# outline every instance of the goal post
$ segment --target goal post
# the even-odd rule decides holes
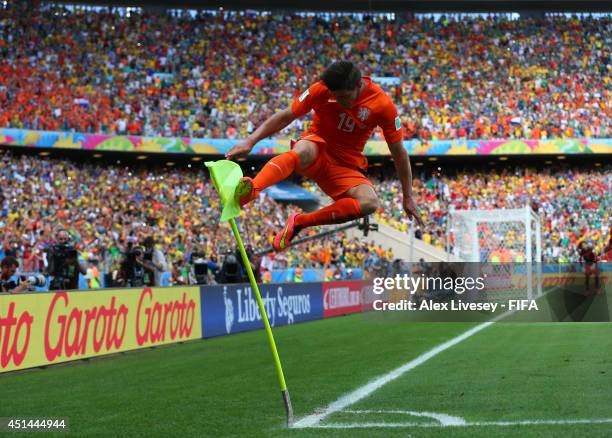
[[[541,259],[542,255],[540,218],[527,206],[523,208],[482,210],[462,210],[450,209],[447,224],[446,237],[448,257],[453,255],[466,262],[485,264],[490,271],[499,278],[505,277],[512,280],[514,289],[525,289],[517,284],[526,284],[526,298],[532,298],[541,295]],[[515,281],[516,275],[525,277],[525,281]]]

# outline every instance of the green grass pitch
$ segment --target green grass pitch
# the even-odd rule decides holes
[[[68,416],[71,434],[94,436],[276,436],[281,437],[334,436],[405,436],[422,437],[439,436],[611,436],[612,428],[612,323],[496,323],[442,352],[350,406],[326,417],[317,428],[287,429],[281,396],[269,348],[263,331],[187,343],[0,376],[2,395],[0,417],[23,416]],[[359,315],[349,316],[274,329],[297,419],[318,412],[330,403],[477,325],[473,323],[423,323],[376,320]],[[442,414],[468,422],[467,426],[441,426],[438,420],[419,415],[424,412]],[[553,424],[570,420],[585,420],[580,424]],[[509,425],[493,424],[505,420]]]

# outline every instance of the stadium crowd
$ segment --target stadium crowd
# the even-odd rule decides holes
[[[119,134],[222,138],[242,138],[277,109],[283,107],[318,77],[325,65],[342,56],[356,61],[365,73],[376,77],[399,78],[399,85],[386,86],[399,107],[407,138],[434,139],[612,137],[612,103],[611,18],[571,18],[565,17],[527,18],[398,19],[335,17],[218,12],[167,14],[102,12],[23,1],[0,4],[0,127]],[[285,129],[283,135],[294,135],[309,124],[306,118]]]
[[[0,255],[17,256],[22,271],[42,271],[47,263],[46,250],[56,242],[57,229],[68,229],[72,241],[84,261],[92,262],[100,273],[118,275],[125,254],[133,247],[142,246],[147,238],[153,238],[155,246],[165,254],[168,269],[173,271],[173,281],[187,280],[189,275],[182,271],[189,268],[194,253],[203,254],[212,271],[219,270],[225,255],[234,250],[234,241],[228,224],[220,224],[220,201],[203,170],[167,169],[134,171],[124,166],[80,164],[66,160],[43,159],[24,155],[16,157],[5,151],[0,151],[0,228],[2,232]],[[304,243],[278,255],[271,254],[257,261],[261,268],[262,281],[270,281],[270,270],[294,267],[327,269],[326,276],[346,278],[351,267],[375,267],[384,261],[393,261],[392,251],[373,244],[366,244],[341,234],[313,243]],[[244,209],[239,220],[246,241],[250,247],[259,249],[270,247],[275,234],[288,215],[298,207],[279,204],[263,195]],[[307,233],[317,233],[316,229],[309,229]]]
[[[608,137],[612,137],[612,61],[610,57],[612,17],[481,18],[404,18],[392,21],[379,17],[338,17],[221,12],[155,14],[144,12],[94,11],[36,2],[0,2],[0,127],[128,135],[241,138],[304,90],[332,60],[345,57],[358,63],[364,74],[393,80],[384,85],[398,106],[407,139]],[[166,259],[174,282],[189,281],[189,267],[195,254],[204,253],[211,270],[218,270],[233,244],[229,230],[219,223],[219,201],[203,172],[174,169],[142,170],[0,153],[0,255],[17,255],[23,271],[42,271],[46,263],[45,252],[55,240],[58,228],[66,228],[87,266],[87,276],[118,273],[126,251],[150,238]],[[426,223],[416,236],[438,247],[446,247],[446,222],[450,208],[499,208],[531,205],[542,217],[545,261],[577,261],[576,244],[586,239],[602,247],[610,228],[612,177],[609,169],[534,172],[524,169],[517,172],[470,173],[417,179],[414,189]],[[259,259],[263,281],[270,281],[270,270],[297,266],[326,269],[327,278],[346,277],[350,267],[363,267],[369,272],[394,259],[390,250],[340,234]],[[286,217],[296,209],[262,196],[239,218],[251,247],[268,247]],[[376,182],[383,204],[375,219],[405,231],[409,224],[401,209],[399,181],[380,177]],[[281,135],[296,136],[310,123],[308,118],[294,122]]]
[[[513,172],[507,171],[486,173],[476,172],[465,172],[453,177],[441,176],[436,173],[429,177],[415,180],[414,192],[418,199],[417,204],[423,208],[424,227],[415,230],[417,236],[424,241],[442,249],[447,249],[446,232],[449,209],[471,209],[520,208],[528,205],[539,214],[542,226],[543,262],[565,263],[578,261],[577,244],[584,240],[592,244],[600,255],[610,236],[612,224],[612,171],[609,167],[584,170],[535,171],[528,168],[521,168]],[[409,221],[403,213],[399,180],[391,179],[381,179],[375,183],[384,206],[374,215],[376,220],[402,230],[409,230]],[[495,236],[501,247],[519,247],[510,240],[519,241],[525,238],[509,227],[507,235]],[[515,252],[512,261],[524,260],[525,252]],[[448,246],[453,249],[454,241],[450,241]]]
[[[3,232],[0,253],[18,257],[22,271],[44,271],[46,249],[55,242],[56,233],[59,228],[67,229],[81,257],[101,274],[116,275],[129,248],[143,244],[147,237],[153,237],[155,246],[165,255],[173,282],[187,282],[194,254],[202,254],[213,271],[219,269],[225,255],[234,250],[231,232],[226,224],[219,224],[219,200],[203,170],[162,168],[155,170],[135,170],[121,165],[100,165],[22,155],[18,157],[2,150],[0,162],[0,228]],[[582,240],[592,241],[599,250],[605,245],[612,222],[612,171],[608,168],[538,172],[523,169],[517,172],[463,173],[453,177],[437,175],[415,179],[414,192],[423,211],[424,228],[415,230],[417,237],[437,247],[445,248],[447,214],[450,208],[465,209],[513,208],[531,205],[542,218],[543,256],[548,263],[578,261],[576,246]],[[346,278],[351,268],[363,268],[367,275],[394,260],[393,251],[378,244],[337,234],[320,240],[302,243],[280,254],[270,254],[254,260],[263,281],[271,281],[271,270],[296,267],[325,269],[326,278]],[[277,203],[267,196],[261,196],[244,210],[239,220],[247,245],[259,249],[269,247],[275,234],[287,216],[299,207]],[[394,179],[374,179],[382,204],[374,219],[403,231],[408,231],[409,223],[402,209],[399,183]],[[319,229],[309,229],[302,234],[316,233]]]

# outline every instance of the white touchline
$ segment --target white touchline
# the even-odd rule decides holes
[[[578,419],[556,420],[528,420],[506,421],[486,421],[468,422],[457,424],[443,424],[431,422],[423,423],[416,422],[396,423],[387,423],[383,422],[377,423],[340,423],[318,424],[310,427],[318,428],[333,429],[348,429],[371,428],[412,428],[416,427],[423,428],[438,428],[461,427],[497,427],[520,426],[554,425],[597,424],[612,424],[612,417],[605,419]]]
[[[510,310],[495,317],[491,320],[481,324],[442,344],[423,354],[386,374],[379,377],[334,401],[323,410],[317,409],[315,413],[296,421],[291,428],[327,427],[319,423],[331,414],[341,411],[368,396],[386,384],[398,378],[407,372],[427,361],[438,354],[468,338],[498,321],[516,312],[516,310]],[[377,427],[406,427],[412,425],[407,423],[367,423],[371,426],[347,425],[335,425],[335,427]],[[511,425],[507,422],[473,423],[466,423],[460,424],[452,424],[458,426],[491,425]],[[538,298],[539,299],[558,289],[558,285]],[[612,419],[592,420],[602,423],[611,423]],[[432,422],[429,427],[446,427]],[[515,424],[541,424],[539,423],[526,423],[516,422]],[[574,420],[579,423],[591,420]],[[557,422],[552,424],[566,424]]]
[[[334,413],[342,410],[368,396],[383,386],[398,378],[407,372],[427,361],[438,354],[470,337],[478,332],[491,325],[496,321],[506,316],[511,312],[507,312],[489,321],[481,324],[448,341],[443,343],[423,354],[386,374],[379,377],[334,401],[321,412],[312,414],[299,420],[294,423],[293,428],[300,428],[317,427],[322,420]]]

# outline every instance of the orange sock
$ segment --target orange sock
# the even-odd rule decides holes
[[[259,191],[285,179],[292,174],[298,165],[299,161],[297,153],[292,150],[291,151],[281,154],[269,160],[253,180],[255,188]]]
[[[355,219],[361,216],[361,209],[358,201],[352,198],[343,198],[328,206],[314,212],[301,214],[296,217],[295,224],[300,227],[307,227],[317,225],[321,225],[339,223],[345,222],[352,219]]]

